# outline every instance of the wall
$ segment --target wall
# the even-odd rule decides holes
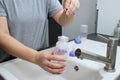
[[[73,39],[79,35],[80,33],[80,25],[83,24],[87,24],[89,26],[88,31],[88,33],[95,33],[95,29],[96,29],[95,25],[96,17],[96,5],[97,1],[95,0],[80,0],[80,9],[76,12],[75,17],[73,23],[69,26],[62,29],[62,34],[67,36],[71,39]]]
[[[97,33],[100,33],[109,35],[113,35],[114,31],[114,26],[115,28],[118,22],[119,19],[120,21],[120,0],[98,0],[97,4],[99,5],[97,7],[99,11],[98,12],[98,20]]]

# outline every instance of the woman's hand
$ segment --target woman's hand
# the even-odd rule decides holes
[[[79,0],[64,0],[63,6],[66,11],[66,15],[70,15],[75,13],[75,11],[80,7],[80,3]]]
[[[55,52],[53,51],[42,51],[40,52],[36,55],[36,61],[37,65],[38,65],[44,69],[45,70],[51,73],[55,74],[59,74],[63,72],[65,67],[65,63],[55,63],[51,61],[60,61],[64,62],[67,60],[65,58],[55,55],[54,56]]]

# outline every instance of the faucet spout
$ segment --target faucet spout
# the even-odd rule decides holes
[[[86,59],[96,61],[107,64],[111,63],[110,62],[110,60],[103,56],[96,54],[95,54],[88,52],[82,52],[81,49],[77,48],[79,49],[76,49],[75,53],[76,57],[82,59]]]
[[[76,57],[82,59],[88,59],[94,61],[101,62],[105,64],[106,64],[104,68],[105,71],[110,72],[115,72],[115,67],[116,59],[117,47],[118,43],[118,39],[114,38],[107,38],[101,37],[104,38],[106,41],[107,39],[107,45],[106,56],[105,57],[97,54],[89,53],[91,52],[81,51],[81,49],[76,49],[75,52]]]

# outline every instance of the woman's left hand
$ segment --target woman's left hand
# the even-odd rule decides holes
[[[75,13],[75,11],[80,7],[80,3],[79,0],[64,0],[63,6],[66,11],[66,15],[70,15]]]

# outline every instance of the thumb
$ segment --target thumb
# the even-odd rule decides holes
[[[66,9],[68,9],[71,3],[71,0],[64,0],[63,7]]]

